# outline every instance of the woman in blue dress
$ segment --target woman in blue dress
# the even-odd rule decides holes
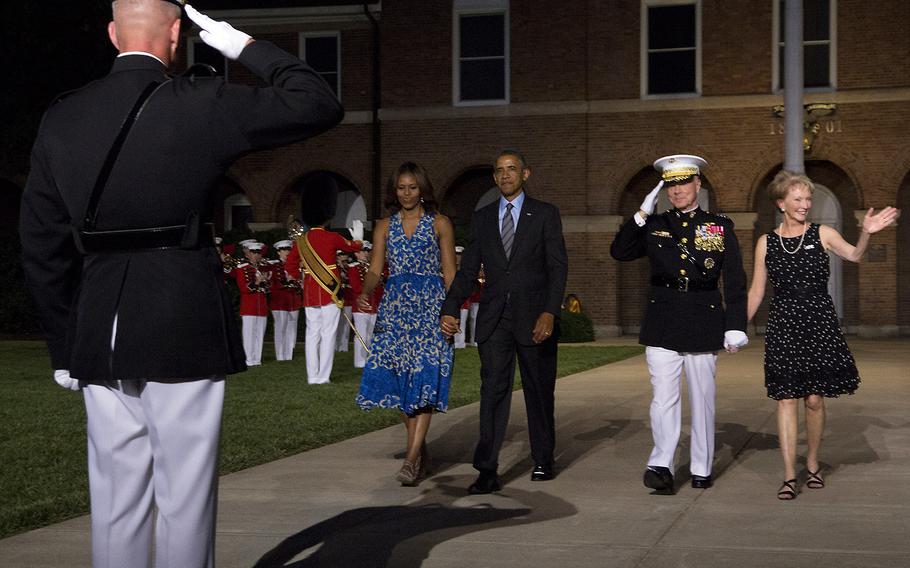
[[[456,271],[453,228],[449,219],[437,211],[432,185],[425,171],[415,163],[405,162],[388,179],[386,206],[393,215],[377,221],[373,233],[374,246],[362,293],[356,299],[362,309],[369,309],[369,295],[379,282],[386,263],[389,271],[356,404],[365,410],[376,408],[394,408],[402,412],[407,431],[406,457],[396,479],[404,485],[417,485],[426,462],[424,444],[433,411],[447,411],[449,386],[453,365],[453,346],[442,334],[439,323],[441,306]]]

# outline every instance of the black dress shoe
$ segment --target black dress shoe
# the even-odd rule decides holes
[[[701,489],[706,489],[712,487],[713,483],[711,476],[704,476],[692,475],[691,484],[692,488]]]
[[[495,472],[481,472],[475,482],[469,486],[468,491],[471,494],[488,494],[501,489],[501,485],[498,477]]]
[[[554,467],[551,465],[536,464],[534,467],[531,474],[531,481],[543,481],[552,480],[555,476],[554,471]]]
[[[649,466],[644,473],[643,480],[645,486],[655,490],[655,494],[666,495],[670,495],[674,494],[674,481],[673,476],[669,469],[665,467],[655,466]]]

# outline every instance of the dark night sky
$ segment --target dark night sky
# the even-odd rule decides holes
[[[107,38],[106,26],[110,18],[110,0],[21,0],[0,0],[0,64],[4,70],[3,84],[0,90],[0,114],[3,118],[0,128],[0,177],[19,178],[27,171],[28,155],[43,111],[58,94],[76,88],[106,74],[116,53]],[[259,9],[337,5],[359,5],[349,0],[198,0],[191,3],[201,10]]]

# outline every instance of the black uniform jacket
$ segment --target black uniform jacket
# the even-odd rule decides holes
[[[472,241],[462,255],[461,265],[443,304],[442,314],[458,318],[461,304],[472,294],[481,263],[484,269],[485,284],[479,303],[476,329],[477,341],[482,342],[491,336],[506,306],[510,309],[516,341],[527,346],[533,344],[532,333],[536,321],[541,313],[548,312],[559,318],[567,278],[568,264],[559,211],[555,206],[526,196],[522,207],[513,242],[511,255],[507,258],[503,249],[499,225],[499,199],[477,211],[472,218]]]
[[[675,210],[649,216],[644,226],[640,228],[633,218],[624,223],[611,246],[611,254],[616,260],[629,261],[648,256],[651,268],[651,279],[646,310],[640,333],[640,344],[683,352],[707,352],[722,349],[725,330],[746,330],[746,280],[740,249],[731,219],[697,209],[686,213]],[[723,299],[717,287],[721,275],[724,289]]]
[[[53,368],[70,370],[72,377],[94,383],[106,379],[185,379],[234,373],[245,369],[241,339],[224,285],[220,258],[213,247],[81,255],[75,249],[71,226],[81,227],[92,188],[115,137],[141,92],[151,82],[166,82],[165,66],[152,57],[138,54],[118,57],[107,76],[61,98],[46,112],[33,149],[31,171],[22,199],[20,232],[26,276],[49,346]],[[150,98],[127,138],[99,203],[96,231],[181,225],[195,211],[205,220],[211,215],[220,179],[235,160],[249,151],[300,141],[332,127],[343,118],[343,110],[328,85],[302,61],[267,42],[258,41],[245,48],[238,60],[266,83],[260,87],[232,85],[219,78],[173,77]],[[117,318],[116,346],[112,351],[111,340],[115,314]]]

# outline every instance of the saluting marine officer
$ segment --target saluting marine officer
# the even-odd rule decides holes
[[[645,315],[641,325],[640,343],[644,345],[653,388],[653,397],[650,410],[654,446],[644,476],[644,485],[661,494],[672,494],[675,489],[673,477],[675,453],[681,430],[680,376],[684,367],[688,383],[692,422],[690,471],[694,488],[706,489],[712,485],[711,475],[714,450],[715,379],[716,353],[721,347],[733,352],[746,345],[746,279],[733,223],[729,218],[701,210],[697,202],[697,195],[701,188],[700,172],[707,164],[703,158],[689,155],[674,155],[658,159],[654,165],[663,178],[644,200],[639,211],[621,227],[611,247],[611,254],[616,260],[630,261],[647,256],[651,267],[651,278]],[[673,208],[663,213],[654,215],[659,192],[664,185]],[[718,291],[718,280],[723,275],[724,296]]]
[[[174,59],[180,37],[182,0],[116,0],[108,36],[119,52],[110,74],[60,98],[45,114],[33,148],[29,179],[22,197],[20,228],[24,269],[47,340],[56,381],[67,388],[83,389],[87,420],[93,567],[147,568],[153,546],[157,566],[213,567],[218,454],[225,376],[245,370],[243,350],[208,219],[219,182],[230,164],[250,151],[296,142],[320,133],[341,121],[344,109],[321,77],[298,58],[265,41],[256,41],[224,22],[215,22],[187,5],[186,14],[201,28],[200,39],[263,80],[263,87],[228,84],[222,78],[194,76],[168,77],[167,68]]]

